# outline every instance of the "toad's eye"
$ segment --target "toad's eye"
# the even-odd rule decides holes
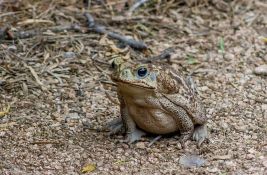
[[[148,73],[148,72],[147,68],[143,67],[142,67],[138,69],[137,72],[138,76],[141,78],[145,77]]]

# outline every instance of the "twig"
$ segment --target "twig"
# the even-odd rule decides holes
[[[62,144],[58,141],[54,141],[46,140],[39,140],[41,141],[36,141],[29,143],[32,144],[42,145],[47,144]]]
[[[63,84],[63,82],[61,78],[59,78],[61,77],[56,74],[52,72],[47,70],[46,72],[54,77],[58,80],[60,84]]]
[[[174,48],[170,47],[171,48],[168,48],[162,51],[162,53],[158,55],[147,59],[142,61],[143,62],[147,63],[151,63],[151,62],[159,60],[166,59],[169,61],[169,58],[170,60],[172,54],[175,52]]]
[[[117,84],[113,82],[109,81],[100,81],[100,83],[106,84],[114,86],[117,86]]]
[[[0,14],[0,19],[6,16],[9,16],[14,15],[19,13],[21,12],[8,12]]]
[[[29,69],[34,78],[36,82],[41,88],[43,90],[47,90],[47,89],[44,85],[40,80],[39,77],[35,71],[31,66],[29,66],[25,63],[24,62],[24,66]]]
[[[162,138],[162,135],[158,135],[158,136],[152,139],[153,140],[149,142],[151,143],[148,144],[148,147],[152,146],[153,144],[161,138]]]
[[[138,1],[134,3],[132,7],[131,7],[127,13],[127,15],[131,16],[134,11],[142,5],[148,1],[149,0],[138,0]]]
[[[119,100],[113,97],[111,97],[111,96],[106,90],[105,93],[106,96],[113,104],[120,105],[120,104]]]
[[[35,36],[44,34],[45,32],[50,31],[56,33],[62,32],[65,31],[85,32],[86,32],[87,29],[83,29],[83,28],[76,24],[71,24],[73,25],[57,26],[41,30],[37,30],[19,31],[15,32],[10,30],[10,28],[6,27],[2,29],[0,29],[0,40],[3,39],[11,40],[18,39],[23,39],[30,38]]]
[[[84,15],[87,19],[88,25],[89,30],[91,30],[97,33],[104,34],[105,34],[109,37],[116,39],[126,44],[135,49],[142,50],[147,49],[147,48],[146,44],[140,41],[138,41],[131,39],[125,37],[125,36],[109,31],[106,30],[104,26],[101,26],[95,23],[94,18],[88,13],[84,13]]]

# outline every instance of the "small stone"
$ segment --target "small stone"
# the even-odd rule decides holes
[[[8,47],[9,52],[10,51],[14,51],[13,52],[17,50],[17,47],[14,45],[12,45]]]
[[[76,56],[77,55],[73,52],[64,52],[63,57],[68,59],[69,58],[75,58]]]
[[[209,169],[208,167],[208,172],[213,173],[217,173],[221,171],[217,168],[216,167]]]
[[[225,128],[225,130],[229,128],[228,124],[226,122],[222,121],[221,123],[220,121],[220,125],[224,130]]]
[[[239,125],[241,126],[235,126],[235,129],[241,132],[245,132],[247,130],[247,126],[243,125]]]
[[[198,87],[198,90],[202,92],[208,91],[209,89],[209,87],[205,86],[201,86],[203,87]]]
[[[256,154],[258,152],[252,148],[247,151],[251,154]]]
[[[253,73],[254,72],[250,69],[245,69],[244,73],[247,75],[249,75]]]
[[[236,163],[232,161],[226,161],[225,164],[227,167],[235,167],[236,165]]]
[[[231,53],[225,53],[224,57],[226,58],[224,59],[230,60],[234,60],[235,59],[235,55]]]
[[[267,104],[262,104],[261,106],[263,111],[267,111]]]
[[[137,144],[136,142],[136,147],[140,149],[145,149],[146,147],[144,142],[138,142]]]
[[[0,133],[0,137],[1,137],[5,136],[6,132],[2,131]]]
[[[181,157],[179,161],[179,164],[183,165],[182,166],[190,168],[191,167],[200,167],[205,164],[206,161],[204,159],[197,155],[185,155]]]
[[[246,157],[247,160],[251,160],[252,159],[256,157],[252,154],[247,154]]]
[[[81,118],[78,113],[70,113],[66,115],[65,118],[65,122],[79,120]]]
[[[119,166],[119,170],[123,172],[124,170],[125,172],[125,167],[121,166],[120,168]]]
[[[153,148],[152,151],[152,152],[157,153],[161,152],[159,151],[161,150],[157,148]]]
[[[260,75],[267,75],[267,65],[262,65],[257,67],[256,67],[254,71],[255,74]]]

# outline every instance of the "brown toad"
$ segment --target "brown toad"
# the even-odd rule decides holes
[[[120,106],[121,118],[115,120],[109,123],[108,125],[111,130],[111,133],[116,133],[123,128],[127,136],[126,141],[130,143],[140,139],[140,137],[147,133],[159,134],[159,135],[172,133],[180,131],[181,135],[180,140],[183,147],[185,141],[189,139],[193,136],[193,139],[197,141],[200,146],[207,136],[206,119],[205,111],[196,95],[196,90],[191,78],[184,79],[181,74],[170,67],[163,67],[151,64],[132,64],[125,62],[118,58],[112,63],[113,68],[115,69],[111,77],[113,81],[117,84],[117,90]]]

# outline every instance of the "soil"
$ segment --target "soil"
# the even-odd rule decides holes
[[[113,0],[93,1],[86,6],[77,0],[51,1],[5,0],[0,2],[0,149],[0,174],[82,174],[82,172],[89,174],[245,174],[267,174],[267,79],[266,74],[267,54],[267,4],[265,0],[219,1],[150,1],[135,10],[131,15],[124,15],[135,1],[117,1]],[[145,137],[140,141],[131,145],[124,143],[122,135],[109,136],[103,128],[107,122],[119,116],[119,107],[106,96],[116,97],[116,88],[111,85],[109,77],[109,65],[114,57],[123,56],[134,61],[158,55],[170,46],[175,49],[168,63],[185,74],[191,74],[197,85],[200,97],[207,111],[209,138],[199,149],[194,141],[188,141],[183,150],[175,137],[163,137],[149,147],[150,137]],[[87,31],[87,22],[83,14],[84,10],[90,12],[97,23],[106,26],[108,30],[120,33],[145,42],[150,49],[144,51],[137,51],[105,35]],[[200,159],[205,162],[199,166],[184,167],[179,160],[185,155]],[[51,29],[56,26],[69,26],[74,23],[81,27],[77,32],[68,29],[56,31]],[[28,32],[36,31],[31,37],[15,38],[18,32]],[[89,168],[86,172],[85,167]]]

